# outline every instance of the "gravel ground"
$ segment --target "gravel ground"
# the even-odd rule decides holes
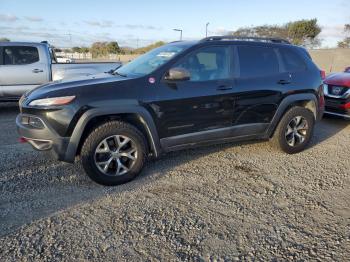
[[[79,166],[57,162],[45,154],[34,151],[27,145],[18,144],[14,121],[17,111],[16,104],[1,104],[0,109],[1,124],[0,138],[0,261],[82,261],[86,260],[121,261],[167,261],[180,260],[203,261],[272,260],[330,260],[344,261],[350,258],[350,166],[349,158],[350,136],[350,123],[339,119],[325,119],[317,125],[312,146],[303,153],[291,156],[277,151],[266,142],[239,143],[188,150],[169,154],[148,164],[140,177],[131,183],[113,188],[100,186],[90,181]]]

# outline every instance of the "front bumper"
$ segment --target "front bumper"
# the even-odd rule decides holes
[[[43,128],[35,128],[29,125],[23,123],[23,118],[33,117],[34,118],[38,118],[37,116],[26,114],[19,114],[16,119],[17,130],[19,134],[23,140],[28,142],[32,145],[34,149],[41,151],[50,151],[57,160],[66,161],[67,157],[66,158],[66,153],[69,142],[69,137],[62,137],[57,134],[55,130],[46,123],[43,119],[39,118],[43,124]]]
[[[325,114],[327,115],[331,115],[344,118],[346,119],[350,119],[350,109],[347,109],[343,107],[347,104],[350,103],[350,98],[345,99],[329,97],[326,96],[325,99],[326,104],[325,109]]]

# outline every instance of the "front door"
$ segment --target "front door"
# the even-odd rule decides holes
[[[163,80],[157,91],[158,100],[151,104],[158,122],[159,132],[160,139],[166,139],[167,143],[166,146],[173,146],[186,142],[185,136],[190,141],[195,143],[208,139],[215,139],[215,134],[217,130],[222,130],[228,127],[232,126],[233,111],[235,102],[233,94],[234,80],[232,77],[232,57],[231,47],[227,46],[212,46],[197,50],[184,57],[171,67],[186,69],[190,74],[190,80],[186,81],[170,82]]]

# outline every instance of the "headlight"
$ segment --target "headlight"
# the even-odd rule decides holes
[[[57,97],[41,99],[34,100],[29,103],[29,106],[54,106],[65,105],[70,103],[77,97],[75,96],[65,96],[63,97]]]

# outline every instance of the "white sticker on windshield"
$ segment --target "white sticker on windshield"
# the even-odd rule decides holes
[[[162,52],[157,55],[159,57],[170,58],[176,54],[175,52]]]

